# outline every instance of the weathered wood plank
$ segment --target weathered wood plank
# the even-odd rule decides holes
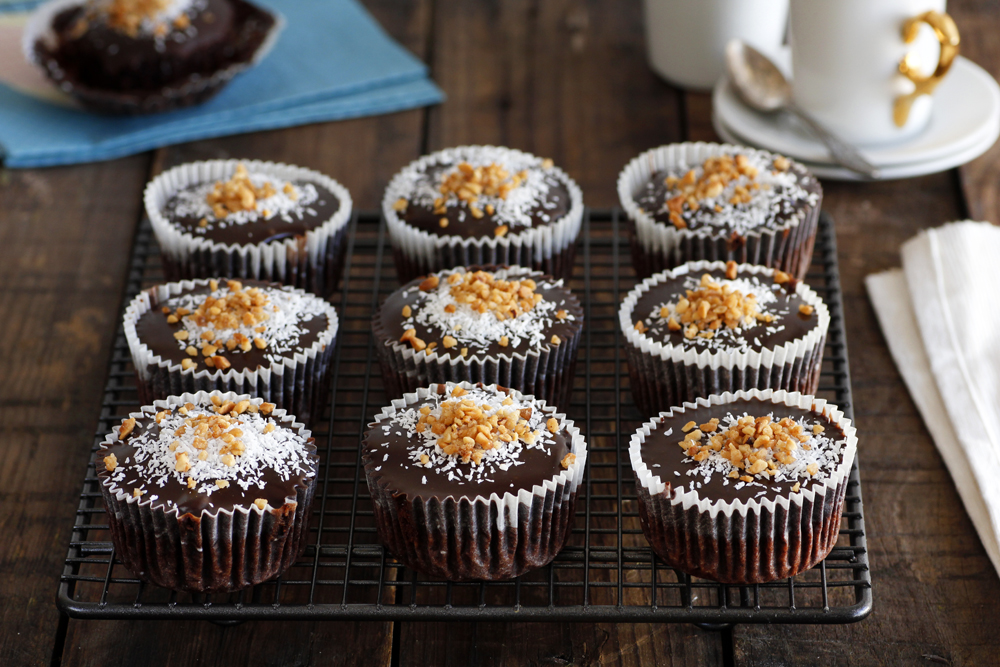
[[[0,530],[10,538],[0,542],[0,629],[0,664],[47,664],[53,652],[59,617],[53,601],[98,411],[135,222],[139,214],[139,193],[148,169],[148,155],[81,167],[20,171],[0,170],[0,308],[4,324],[0,331],[0,421],[5,427],[0,447]]]

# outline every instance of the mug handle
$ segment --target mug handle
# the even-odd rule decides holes
[[[933,73],[925,76],[917,70],[909,54],[899,62],[899,72],[915,84],[914,91],[895,100],[893,112],[894,121],[897,127],[903,127],[908,119],[911,107],[916,98],[925,94],[930,95],[948,72],[959,51],[960,39],[958,29],[952,18],[946,13],[941,13],[931,10],[905,21],[901,30],[904,43],[911,43],[916,39],[921,23],[925,23],[933,29],[940,44],[940,54],[938,63]]]

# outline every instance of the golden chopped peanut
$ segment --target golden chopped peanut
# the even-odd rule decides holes
[[[550,432],[555,433],[559,430],[559,423],[553,416],[546,421],[546,427]]]
[[[507,335],[501,337],[499,341],[499,345],[502,347],[507,347],[509,344],[509,340]]]
[[[235,462],[235,457],[231,454],[226,454],[221,457],[221,462],[228,467],[234,466]]]
[[[123,421],[119,430],[118,437],[119,440],[124,441],[133,431],[136,425],[136,419],[131,417],[124,420]]]
[[[276,426],[272,423],[267,423],[263,429],[263,433],[267,434],[272,432],[276,430]]]
[[[408,305],[404,305],[402,309],[402,317],[407,318],[411,317],[412,313],[412,308]],[[415,329],[414,332],[415,334]]]
[[[181,365],[183,370],[189,370],[197,367],[197,362],[189,358],[182,359]]]
[[[398,198],[394,203],[392,209],[397,212],[401,212],[406,210],[408,206],[408,201],[404,198]]]
[[[790,167],[790,161],[786,158],[782,156],[778,155],[774,159],[772,164],[775,170],[781,172],[787,171]]]
[[[186,472],[190,470],[190,464],[189,455],[186,453],[177,453],[175,456],[175,469],[179,472]]]
[[[419,285],[419,289],[422,291],[429,291],[438,287],[440,279],[437,275],[430,275],[422,281]]]
[[[424,350],[427,346],[426,342],[419,338],[413,336],[410,341],[412,348],[419,352],[420,351]]]
[[[568,469],[570,466],[576,462],[576,455],[572,453],[567,453],[561,461],[561,465],[564,469]]]
[[[556,335],[553,335],[550,340],[551,344],[554,345],[558,345],[562,342],[560,338]]]
[[[216,486],[221,489],[223,488],[227,488],[229,486],[229,482],[226,480],[222,480],[220,479],[215,482]]]
[[[261,413],[267,415],[271,413],[275,409],[276,405],[273,403],[265,402],[259,405],[259,409]]]
[[[738,272],[738,264],[734,261],[731,260],[726,263],[726,269],[725,274],[727,279],[733,280],[737,278]]]
[[[426,454],[421,454],[420,457],[420,463],[425,466],[427,466],[428,465],[430,460],[428,455]]]
[[[117,457],[112,453],[107,456],[103,458],[103,462],[107,471],[112,473],[116,468],[118,464]]]
[[[814,310],[813,306],[808,304],[801,304],[799,307],[799,313],[807,317],[811,316],[813,314]]]
[[[510,228],[506,225],[501,225],[495,228],[494,233],[495,237],[504,237],[508,232]]]
[[[146,492],[138,488],[133,488],[133,498],[139,498]]]
[[[178,340],[188,340],[188,331],[184,330],[180,330],[173,333],[173,337]]]
[[[219,218],[224,218],[230,214],[242,211],[255,211],[259,200],[266,199],[275,195],[276,191],[274,187],[270,182],[265,182],[260,188],[254,185],[244,164],[238,164],[231,179],[225,182],[220,181],[215,183],[212,191],[207,194],[206,201],[213,209],[214,215]]]
[[[451,336],[445,335],[442,342],[444,348],[449,349],[457,345],[457,340]]]
[[[468,347],[464,347],[460,349],[460,355],[465,358],[468,354]]]
[[[561,320],[565,320],[567,317],[567,311],[563,309],[561,309],[557,311],[555,315],[556,319]]]
[[[791,489],[792,493],[797,493],[800,489],[800,484],[801,483],[797,482],[796,483]]]
[[[465,389],[460,386],[455,386],[450,394],[454,397],[461,397],[467,393]]]
[[[792,279],[790,275],[780,270],[776,270],[774,276],[774,282],[778,284],[783,284],[788,282]]]
[[[449,226],[449,222],[448,218],[444,217],[443,217],[439,219],[439,227],[443,228],[447,228]]]
[[[267,342],[263,339],[259,337],[255,337],[253,340],[253,345],[259,349],[265,349],[267,346]]]
[[[212,359],[214,363],[213,364],[216,369],[223,370],[230,368],[231,366],[230,362],[222,356],[214,356]]]
[[[648,331],[648,327],[644,323],[642,320],[637,320],[633,328],[640,333],[644,333]]]
[[[256,507],[260,510],[264,510],[267,505],[266,499],[262,498],[256,498],[253,502]]]
[[[817,435],[822,434],[825,430],[823,426],[819,424],[815,424],[812,429],[812,432]]]

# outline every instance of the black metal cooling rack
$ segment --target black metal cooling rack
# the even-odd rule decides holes
[[[454,583],[427,578],[399,564],[379,543],[359,455],[359,443],[366,424],[386,402],[370,336],[370,314],[397,285],[384,227],[376,213],[362,213],[353,218],[344,285],[334,302],[342,319],[326,421],[313,431],[321,450],[321,472],[311,523],[310,545],[301,559],[280,578],[238,593],[210,595],[181,594],[139,582],[115,556],[91,456],[58,589],[58,607],[71,617],[97,619],[199,619],[226,622],[254,619],[404,620],[511,620],[728,623],[848,623],[866,618],[873,606],[857,460],[849,481],[842,528],[837,546],[820,565],[791,579],[756,586],[732,586],[688,576],[657,561],[640,530],[633,479],[627,463],[627,442],[642,420],[630,397],[617,317],[620,300],[635,283],[619,210],[588,212],[572,287],[586,305],[586,324],[570,415],[587,436],[590,458],[571,539],[552,564],[510,582]],[[831,320],[819,394],[853,415],[833,221],[822,215],[808,282],[830,305]],[[120,329],[115,342],[94,449],[111,427],[138,406],[127,345]],[[125,303],[140,289],[162,280],[160,257],[147,220],[137,230]]]

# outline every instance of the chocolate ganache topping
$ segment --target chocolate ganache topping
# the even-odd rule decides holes
[[[632,312],[635,328],[648,338],[663,344],[701,351],[723,351],[734,353],[772,349],[801,338],[818,326],[818,315],[812,305],[796,292],[797,282],[781,271],[774,272],[773,276],[748,270],[737,270],[736,262],[730,262],[726,270],[696,271],[676,275],[654,285],[639,298]]]
[[[199,184],[183,189],[168,200],[162,214],[182,231],[220,243],[242,245],[274,241],[299,236],[319,227],[331,219],[340,208],[340,200],[322,185],[306,180],[284,181],[262,173],[251,173],[242,165],[238,165],[229,181]]]
[[[761,151],[748,150],[745,152],[708,158],[702,165],[680,165],[675,170],[654,172],[649,181],[635,196],[638,206],[657,221],[683,229],[705,229],[742,236],[757,229],[777,229],[809,207],[813,207],[819,202],[820,184],[804,167],[785,158]]]
[[[376,317],[389,339],[407,344],[417,351],[431,351],[453,357],[489,356],[523,354],[572,339],[582,327],[583,311],[578,301],[560,280],[520,267],[491,270],[477,270],[460,267],[412,281],[388,297]]]
[[[564,179],[553,167],[553,161],[502,148],[482,146],[443,151],[438,154],[438,161],[422,168],[405,170],[393,184],[394,209],[399,217],[409,225],[438,236],[459,236],[463,238],[501,237],[530,228],[552,224],[563,218],[572,206],[569,190]]]
[[[206,280],[192,288],[184,290],[141,315],[135,326],[139,340],[163,359],[180,364],[186,370],[227,370],[231,368],[239,372],[270,366],[314,345],[330,327],[329,306],[322,299],[289,287],[254,280],[238,281]]]
[[[203,511],[231,510],[238,507],[279,508],[296,498],[296,489],[308,486],[318,471],[316,448],[308,431],[293,430],[291,417],[276,418],[272,415],[273,405],[244,397],[240,401],[223,400],[216,394],[211,402],[196,405],[189,402],[166,408],[148,406],[125,420],[113,442],[104,444],[98,454],[98,475],[112,493],[122,493],[180,513],[198,515]]]
[[[847,439],[842,429],[823,414],[758,399],[735,399],[727,404],[693,408],[675,409],[673,416],[658,418],[652,431],[640,445],[640,455],[650,472],[668,485],[668,492],[673,495],[694,489],[701,497],[724,501],[773,499],[801,491],[822,483],[836,472],[844,458]]]
[[[383,415],[370,426],[364,441],[366,470],[370,480],[409,498],[486,497],[532,488],[558,475],[575,462],[571,434],[551,409],[541,410],[538,402],[502,388],[478,386],[465,390],[461,385],[432,385],[435,390],[424,398],[408,404],[387,417]]]

